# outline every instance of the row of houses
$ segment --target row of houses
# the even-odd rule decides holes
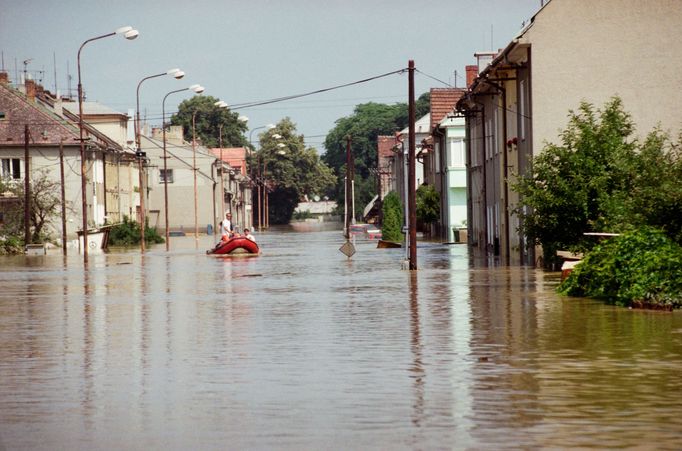
[[[134,137],[129,127],[133,115],[118,112],[96,102],[83,102],[86,153],[86,196],[88,228],[121,222],[127,216],[141,222],[140,195],[144,196],[146,217],[149,225],[160,230],[165,230],[165,202],[164,187],[168,189],[169,231],[194,233],[195,225],[202,233],[215,229],[226,211],[233,213],[233,220],[239,227],[252,227],[251,181],[246,172],[246,148],[210,149],[183,141],[183,127],[172,126],[167,129],[165,145],[167,158],[164,170],[164,143],[161,129],[154,129],[142,136],[140,146],[146,156],[143,166],[144,193],[140,192],[140,165],[135,153]],[[0,177],[11,183],[22,183],[25,176],[25,156],[28,151],[31,175],[42,173],[60,184],[63,171],[64,200],[66,216],[66,239],[71,242],[82,227],[82,189],[78,103],[59,98],[29,79],[11,84],[7,72],[0,73]],[[61,237],[62,231],[59,219],[54,217],[49,230],[54,237]],[[8,206],[7,193],[1,193],[4,199],[0,206],[0,222],[3,217],[3,205]]]
[[[682,129],[682,61],[678,53],[682,40],[682,8],[678,0],[658,0],[647,2],[636,0],[550,0],[545,3],[506,47],[498,50],[475,53],[476,63],[466,67],[467,89],[431,90],[431,119],[417,119],[417,141],[419,183],[432,183],[441,195],[441,219],[432,227],[434,235],[445,241],[453,241],[458,227],[466,227],[469,245],[475,257],[491,259],[507,265],[535,265],[540,254],[526,239],[514,209],[523,207],[523,201],[513,189],[515,177],[528,171],[533,159],[547,143],[561,143],[561,130],[566,127],[569,113],[585,101],[598,107],[618,95],[637,126],[636,135],[640,139],[657,127],[676,138]],[[407,129],[395,137],[385,136],[378,139],[378,160],[384,194],[392,189],[404,194],[404,155],[401,142],[407,140]]]

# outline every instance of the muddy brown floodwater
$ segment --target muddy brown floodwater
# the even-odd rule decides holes
[[[462,245],[419,244],[417,272],[401,271],[402,249],[376,249],[374,242],[357,240],[357,252],[349,261],[338,249],[344,243],[340,231],[294,232],[286,228],[257,235],[263,252],[258,258],[222,259],[204,255],[212,237],[202,237],[197,251],[193,237],[173,238],[170,254],[160,245],[141,256],[137,249],[92,256],[86,272],[79,255],[0,258],[0,449],[174,449],[382,449],[635,448],[682,449],[682,314],[621,309],[591,300],[566,298],[556,295],[557,275],[527,268],[473,268]]]

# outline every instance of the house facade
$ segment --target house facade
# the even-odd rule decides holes
[[[682,59],[674,56],[682,41],[682,9],[676,0],[662,0],[652,3],[633,0],[551,0],[542,7],[519,34],[486,65],[478,64],[479,72],[467,92],[457,105],[457,109],[466,117],[468,198],[468,239],[475,256],[496,258],[503,264],[537,264],[535,248],[527,243],[519,228],[518,217],[512,213],[515,208],[523,208],[523,201],[511,188],[515,175],[527,172],[534,155],[539,154],[546,143],[560,143],[560,132],[566,125],[569,111],[577,109],[582,100],[600,107],[612,97],[619,96],[636,124],[636,135],[641,138],[657,126],[677,137],[682,123],[682,93],[676,88],[682,84]]]
[[[456,231],[466,223],[466,169],[463,157],[465,148],[464,139],[465,134],[464,119],[453,114],[456,103],[466,91],[462,88],[431,88],[430,93],[430,124],[431,136],[429,140],[428,152],[425,157],[425,176],[426,182],[432,184],[439,194],[441,200],[439,221],[432,225],[431,235],[447,242],[456,242]]]
[[[25,154],[28,146],[30,176],[34,177],[39,172],[44,173],[49,180],[61,185],[61,167],[63,167],[65,216],[66,220],[66,240],[76,239],[76,231],[82,229],[82,185],[78,117],[64,109],[61,99],[57,99],[31,80],[26,80],[23,85],[11,85],[6,72],[0,72],[0,155],[2,176],[8,177],[16,182],[23,181],[25,174]],[[113,190],[118,195],[122,192],[129,193],[134,190],[131,184],[122,182],[127,178],[120,173],[133,172],[130,161],[133,154],[86,122],[84,128],[86,140],[86,205],[89,227],[98,226],[120,216],[123,210],[132,210],[133,200],[123,203],[108,199],[107,192]],[[63,236],[59,217],[51,219],[46,229],[54,238]],[[117,173],[108,171],[109,166],[117,166]],[[26,147],[26,128],[29,134],[28,145]]]

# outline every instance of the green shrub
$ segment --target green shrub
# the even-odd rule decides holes
[[[558,288],[560,292],[567,295],[600,298],[619,305],[628,306],[635,304],[645,304],[676,308],[682,307],[682,247],[670,239],[661,230],[645,227],[608,240],[588,252],[582,262],[575,267],[570,275]]]
[[[383,207],[382,211],[383,215],[382,234],[382,239],[387,241],[402,242],[404,238],[402,231],[402,227],[404,222],[403,207],[398,195],[394,192],[390,192],[383,200]]]
[[[109,244],[113,246],[130,246],[140,244],[140,227],[138,223],[127,216],[124,216],[123,222],[112,227],[109,234]],[[155,228],[150,228],[146,224],[145,231],[145,243],[152,244],[161,243],[165,242],[164,238],[159,235]]]
[[[0,239],[0,255],[9,255],[22,254],[24,253],[23,244],[24,244],[23,240],[15,236],[8,236]]]

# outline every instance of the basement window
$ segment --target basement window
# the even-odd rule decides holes
[[[7,115],[6,112],[2,111],[0,111],[0,121],[3,121],[7,119]]]

